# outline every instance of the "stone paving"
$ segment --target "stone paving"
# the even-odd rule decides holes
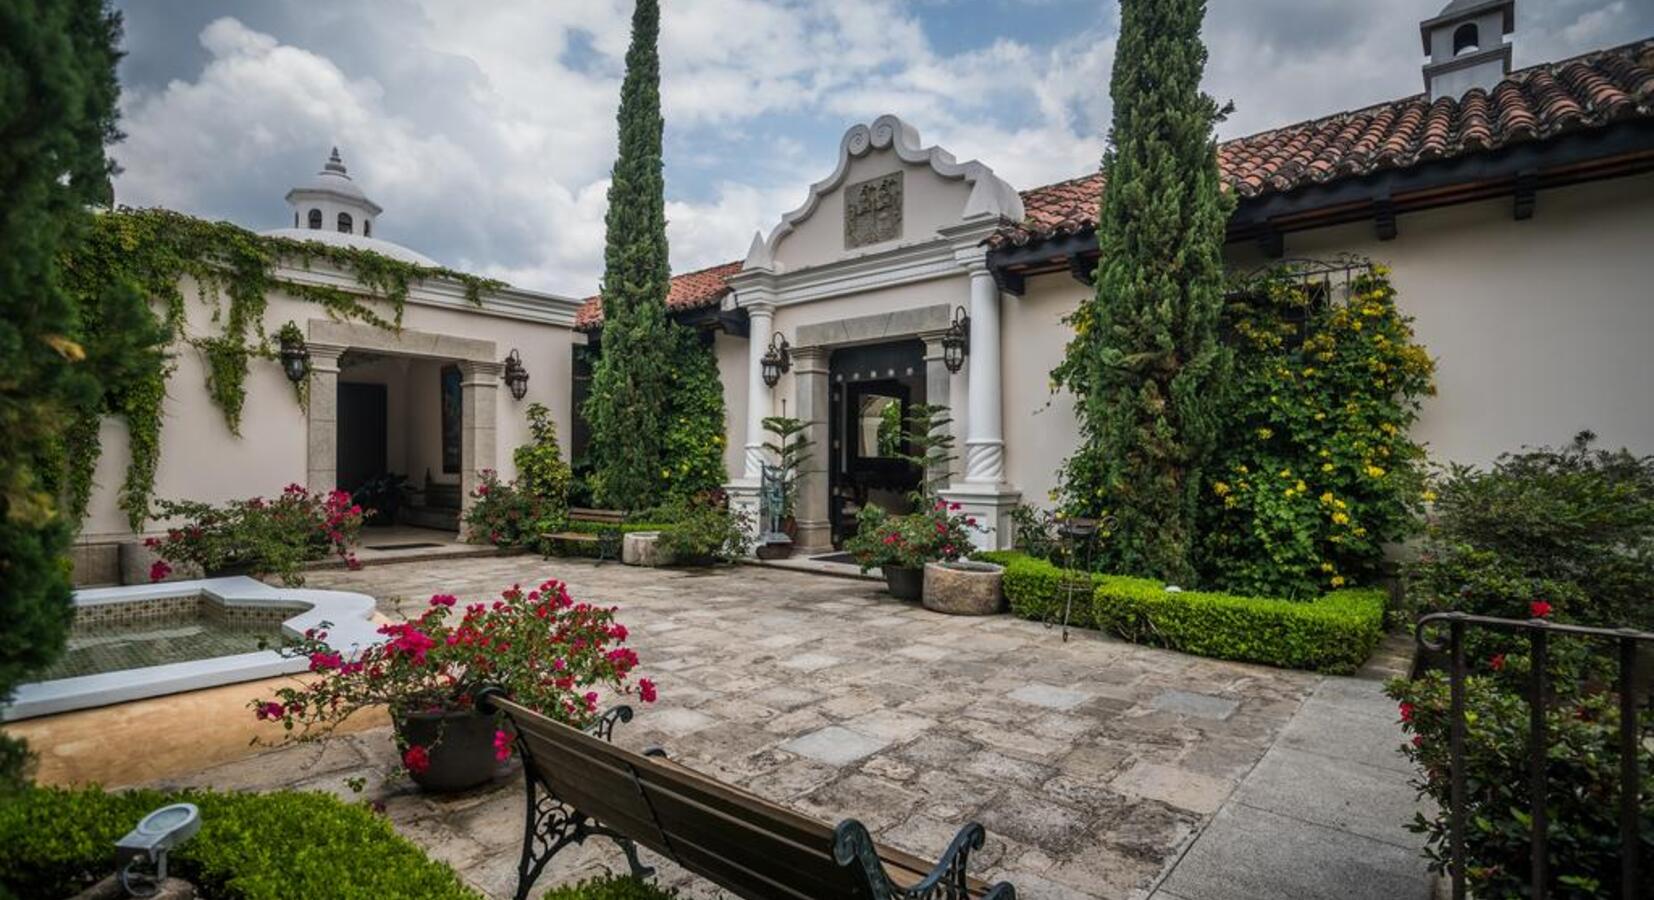
[[[646,672],[660,684],[660,701],[617,730],[616,741],[633,748],[659,744],[686,765],[828,822],[856,816],[883,841],[931,859],[963,823],[980,820],[990,836],[972,868],[983,877],[1010,879],[1025,898],[1076,898],[1276,896],[1427,897],[1422,861],[1399,826],[1413,811],[1392,717],[1374,682],[1214,661],[1126,644],[1080,630],[1065,645],[1058,631],[1008,617],[945,617],[889,598],[877,583],[748,566],[717,570],[657,570],[520,556],[418,562],[312,574],[309,586],[369,592],[392,617],[419,610],[434,591],[485,600],[507,584],[560,576],[579,600],[619,604]],[[196,774],[179,783],[258,789],[298,786],[345,792],[346,777],[368,777],[367,796],[383,801],[396,827],[492,897],[511,896],[522,826],[520,773],[459,798],[427,798],[379,776],[395,764],[388,735],[382,729],[332,741],[322,750],[290,747]],[[614,846],[596,839],[560,855],[539,882],[540,889],[624,866]],[[648,859],[690,897],[720,896],[715,889],[658,859]],[[1291,882],[1268,881],[1268,864],[1308,870]],[[1344,880],[1369,870],[1384,870],[1388,879]],[[1264,881],[1225,887],[1231,873]],[[1317,883],[1317,872],[1338,874],[1337,883]]]

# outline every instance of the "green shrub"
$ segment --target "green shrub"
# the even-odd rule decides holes
[[[673,499],[656,511],[652,517],[667,522],[660,530],[659,543],[661,548],[676,563],[691,565],[733,560],[746,554],[750,543],[750,517],[743,511],[732,508],[722,490],[714,490],[684,499]]]
[[[571,466],[563,459],[556,433],[556,427],[548,408],[537,402],[529,405],[526,414],[532,439],[514,450],[513,459],[517,469],[517,490],[535,499],[535,527],[540,533],[560,530],[566,522],[572,476]]]
[[[1142,579],[1103,577],[1094,596],[1093,617],[1098,626],[1134,642],[1166,647],[1201,656],[1336,673],[1353,672],[1371,655],[1383,633],[1385,593],[1378,589],[1342,589],[1305,602],[1191,591],[1171,592],[1159,583]]]
[[[376,900],[387,897],[417,897],[432,900],[475,900],[476,895],[462,884],[449,865],[431,860],[417,847],[396,834],[386,818],[327,794],[292,792],[250,794],[191,791],[169,793],[147,790],[107,793],[98,789],[32,788],[0,805],[0,885],[20,897],[68,897],[112,871],[112,845],[149,811],[172,802],[192,802],[202,809],[201,831],[169,856],[169,871],[195,884],[206,897],[281,900],[294,897],[327,897],[336,900]]]
[[[1051,562],[1029,556],[1021,551],[986,551],[973,554],[974,559],[1004,566],[1003,590],[1013,613],[1021,618],[1044,622],[1060,622],[1066,595],[1063,590],[1065,577],[1085,580],[1089,584],[1076,592],[1069,616],[1069,624],[1081,627],[1096,627],[1092,615],[1091,592],[1102,576],[1091,574],[1065,571]]]
[[[544,895],[544,900],[671,900],[678,896],[677,891],[662,889],[650,883],[631,877],[606,877],[582,881],[577,884],[555,888]]]

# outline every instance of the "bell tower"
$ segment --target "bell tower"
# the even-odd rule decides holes
[[[1428,59],[1422,70],[1427,94],[1432,102],[1444,96],[1457,100],[1472,88],[1491,89],[1512,70],[1512,45],[1503,38],[1514,31],[1514,0],[1452,0],[1436,16],[1421,22],[1420,30],[1424,53]]]
[[[308,181],[295,187],[287,193],[286,198],[292,212],[294,228],[331,231],[373,238],[373,225],[383,209],[367,197],[349,176],[338,149],[334,147],[322,169]]]

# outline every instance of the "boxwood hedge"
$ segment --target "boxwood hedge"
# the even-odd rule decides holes
[[[226,793],[191,790],[171,793],[149,790],[107,792],[94,788],[30,788],[0,799],[0,894],[24,898],[67,897],[112,873],[113,844],[150,811],[173,802],[194,802],[203,814],[201,831],[169,856],[169,872],[192,882],[204,896],[245,900],[283,900],[295,897],[326,897],[341,900],[376,900],[388,897],[418,897],[433,900],[478,900],[448,865],[429,859],[419,848],[396,834],[388,820],[365,807],[318,792]]]
[[[1167,591],[1165,584],[1149,579],[1093,574],[1089,599],[1074,604],[1068,621],[1073,625],[1103,629],[1133,642],[1165,647],[1201,656],[1336,673],[1354,672],[1371,654],[1383,634],[1385,595],[1380,589],[1343,589],[1307,602],[1193,591]],[[1064,573],[1054,564],[1013,551],[979,553],[976,558],[1005,565],[1004,589],[1014,614],[1024,618],[1051,622],[1062,615]]]

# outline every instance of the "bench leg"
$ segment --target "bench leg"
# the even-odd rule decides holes
[[[555,854],[569,844],[583,840],[587,817],[553,797],[525,767],[525,779],[527,803],[526,825],[518,871],[519,875],[515,900],[526,900],[534,883]]]
[[[866,896],[878,900],[970,900],[967,870],[970,853],[984,846],[985,832],[980,824],[970,822],[960,830],[929,875],[918,883],[904,889],[894,884],[888,876],[870,834],[862,824],[853,819],[846,819],[835,828],[834,855],[836,862],[851,872],[852,878],[862,886]],[[1008,883],[1002,882],[991,887],[982,900],[1016,900],[1015,888]]]
[[[645,866],[641,862],[635,842],[624,836],[601,826],[594,826],[586,829],[589,834],[598,834],[608,837],[617,843],[627,858],[631,875],[637,879],[642,880],[652,877],[656,871],[653,867]]]

